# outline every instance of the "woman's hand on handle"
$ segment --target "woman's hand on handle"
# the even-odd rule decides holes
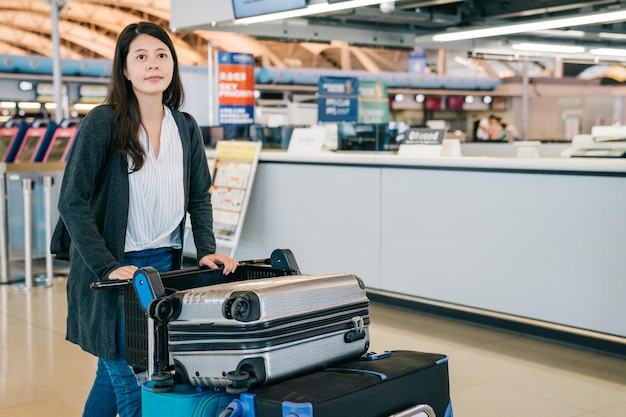
[[[129,280],[133,278],[134,272],[138,269],[137,266],[131,265],[126,266],[122,266],[112,271],[109,275],[109,280]]]
[[[221,265],[224,269],[224,275],[227,275],[235,271],[238,265],[238,261],[235,259],[230,257],[225,254],[221,253],[217,253],[213,254],[207,255],[200,259],[200,265],[205,265],[212,269],[217,268]]]

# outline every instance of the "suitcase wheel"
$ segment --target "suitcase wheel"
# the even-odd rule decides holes
[[[186,369],[184,365],[177,360],[174,360],[174,383],[177,384],[181,384],[188,385],[191,383]]]
[[[223,313],[225,317],[229,319],[233,319],[239,321],[246,321],[250,314],[251,309],[249,301],[247,299],[239,297],[231,297],[226,300],[223,306]]]
[[[148,309],[148,316],[162,323],[167,323],[173,319],[179,314],[178,308],[176,303],[173,298],[164,298],[162,299],[156,299],[150,302]]]
[[[230,383],[226,389],[227,392],[233,394],[237,394],[248,391],[250,380],[250,374],[246,371],[239,370],[237,371],[233,371],[226,373],[226,377]]]
[[[225,318],[232,319],[243,322],[248,322],[256,320],[259,320],[261,314],[260,309],[260,303],[256,294],[252,292],[243,291],[232,293],[230,297],[225,300],[222,306],[222,313]]]
[[[162,393],[169,392],[173,389],[174,385],[173,375],[168,372],[159,372],[151,375],[151,380],[155,382],[154,386],[151,387],[150,390],[156,393]]]

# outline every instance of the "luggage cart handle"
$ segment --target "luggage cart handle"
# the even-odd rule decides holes
[[[286,269],[294,271],[299,275],[300,271],[298,264],[292,251],[287,248],[280,248],[275,250],[271,253],[270,258],[253,259],[244,261],[240,261],[240,264],[253,265],[267,265],[275,268]]]
[[[113,289],[124,288],[132,283],[132,279],[124,279],[120,280],[110,280],[100,281],[94,282],[89,285],[92,290],[109,290]],[[160,276],[164,277],[170,275],[186,274],[209,269],[207,266],[202,265],[202,266],[191,267],[160,273]],[[218,268],[217,270],[222,268]]]
[[[272,253],[270,258],[264,258],[239,261],[239,265],[268,265],[276,268],[289,269],[296,271],[299,275],[300,271],[297,262],[291,250],[283,248],[281,249],[275,249]],[[93,290],[109,290],[123,288],[132,283],[132,278],[125,280],[109,280],[93,282],[89,287]],[[200,265],[161,273],[160,276],[163,278],[172,275],[186,274],[198,271],[211,269],[204,265]],[[214,271],[218,271],[223,268],[218,268]]]
[[[122,280],[110,280],[93,282],[89,285],[91,290],[110,290],[114,289],[123,288],[130,284],[132,280],[128,279],[124,279]]]

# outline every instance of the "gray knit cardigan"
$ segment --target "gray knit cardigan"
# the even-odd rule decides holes
[[[70,249],[70,270],[67,285],[68,313],[66,339],[77,344],[84,350],[104,359],[114,359],[119,356],[116,350],[116,324],[118,312],[118,291],[112,290],[92,291],[90,287],[91,282],[107,280],[109,273],[120,266],[124,256],[125,238],[128,217],[129,195],[128,170],[126,160],[121,153],[112,150],[113,124],[113,108],[102,104],[89,112],[82,122],[67,163],[60,192],[58,208],[72,241]],[[209,191],[211,180],[201,134],[196,122],[191,116],[176,110],[171,110],[181,136],[183,153],[185,212],[189,214],[198,258],[215,252],[216,248],[212,225],[212,209]],[[182,251],[174,257],[176,266],[180,265]],[[179,229],[183,233],[185,222],[183,218]]]

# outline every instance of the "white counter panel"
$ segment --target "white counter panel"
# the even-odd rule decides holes
[[[332,154],[301,156],[268,152],[262,153],[236,257],[240,259],[266,257],[276,247],[292,248],[303,273],[332,272],[352,272],[361,276],[370,288],[388,291],[626,337],[624,254],[626,247],[626,196],[626,165],[623,161],[495,158],[401,158],[388,155]]]
[[[626,281],[624,277],[624,252],[626,248],[626,198],[617,190],[626,189],[626,178],[594,177],[509,173],[439,171],[400,169],[384,169],[382,188],[382,289],[412,295],[619,335],[626,335],[626,315],[623,310]]]
[[[316,166],[260,163],[258,168],[239,245],[235,255],[238,259],[250,259],[268,257],[272,249],[286,247],[293,251],[303,273],[348,272],[358,274],[369,286],[380,287],[380,173],[378,169],[354,167],[349,169],[339,166]]]

